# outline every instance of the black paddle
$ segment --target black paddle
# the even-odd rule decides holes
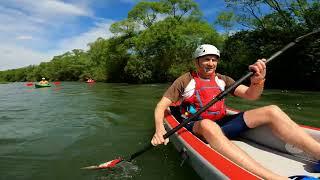
[[[219,94],[207,104],[189,118],[181,123],[177,126],[166,133],[163,137],[165,139],[169,137],[176,132],[181,128],[190,122],[196,119],[199,115],[205,111],[211,106],[222,99],[229,93],[243,82],[254,74],[254,73],[255,72],[251,71],[232,84],[232,85]],[[98,165],[90,166],[82,168],[83,169],[101,169],[110,168],[115,166],[119,163],[123,161],[130,161],[140,155],[152,148],[153,147],[155,147],[150,143],[140,150],[124,158],[119,157],[119,158],[103,163]],[[266,64],[268,63],[280,55],[288,49],[292,47],[303,39],[307,37],[320,32],[320,29],[318,29],[314,31],[304,35],[297,38],[292,42],[291,42],[279,51],[273,54],[270,58],[266,60]]]

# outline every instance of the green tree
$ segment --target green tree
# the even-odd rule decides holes
[[[233,69],[244,69],[246,66],[241,66],[242,62],[249,62],[262,57],[268,57],[272,54],[297,37],[313,30],[319,27],[319,23],[313,23],[319,21],[319,1],[309,1],[293,0],[289,1],[269,0],[257,1],[247,0],[243,1],[235,0],[226,0],[227,6],[233,9],[240,23],[250,28],[250,31],[245,31],[239,32],[228,39],[225,43],[223,51],[223,57],[225,61],[222,67],[230,71]],[[320,77],[319,72],[315,69],[320,68],[317,62],[320,58],[319,53],[315,52],[320,50],[319,45],[319,37],[313,37],[314,40],[306,40],[297,45],[288,52],[279,57],[281,59],[270,64],[268,70],[268,77],[267,86],[275,88],[298,88],[319,89],[320,87],[316,79]],[[236,59],[241,64],[230,64]],[[269,11],[265,11],[266,7],[269,7]],[[282,73],[285,69],[286,73]],[[298,85],[296,82],[300,82]]]
[[[163,4],[159,2],[154,2],[140,1],[128,14],[128,18],[133,20],[144,26],[146,28],[150,27],[151,25],[155,23],[157,19],[157,15],[162,13],[163,11]]]
[[[235,24],[236,23],[236,19],[234,14],[235,13],[231,12],[224,11],[222,12],[218,15],[216,22],[215,20],[215,24],[219,25],[223,27],[226,34],[227,35],[229,35],[232,28]]]

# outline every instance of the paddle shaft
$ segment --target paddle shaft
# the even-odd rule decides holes
[[[229,87],[225,90],[220,93],[213,99],[210,102],[200,109],[194,114],[189,118],[184,121],[177,126],[166,133],[163,137],[165,139],[169,137],[180,129],[187,124],[192,121],[196,120],[197,117],[218,101],[222,100],[229,93],[243,82],[253,75],[254,73],[252,70],[235,82]],[[292,47],[303,39],[309,36],[320,32],[320,29],[318,29],[314,31],[299,37],[294,40],[294,41],[289,43],[279,51],[275,53],[269,58],[265,61],[266,64],[273,60],[287,50]],[[153,147],[155,147],[151,144],[147,144],[144,148],[139,151],[138,151],[124,159],[130,161],[136,157],[142,154],[147,151]]]

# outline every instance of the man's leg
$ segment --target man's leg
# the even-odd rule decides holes
[[[286,142],[294,145],[308,153],[309,153],[319,160],[320,160],[320,143],[314,139],[293,121],[278,107],[274,105],[267,106],[247,111],[244,114],[244,118],[245,122],[249,128],[254,128],[263,125],[268,125],[277,136]]]
[[[265,179],[287,179],[286,177],[282,177],[271,172],[263,167],[237,146],[230,141],[223,133],[218,125],[214,121],[204,119],[200,121],[195,122],[193,129],[193,132],[198,135],[203,136],[213,149],[214,149],[234,162],[242,167],[255,174]]]

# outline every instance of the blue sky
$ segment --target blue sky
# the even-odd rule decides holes
[[[53,56],[62,54],[73,49],[88,49],[87,44],[94,41],[99,37],[107,38],[113,36],[109,31],[110,25],[115,22],[126,18],[128,13],[139,0],[42,0],[38,1],[34,0],[0,0],[0,70],[12,69],[51,60]],[[212,24],[218,12],[224,9],[224,0],[196,0],[204,14],[204,18]]]

